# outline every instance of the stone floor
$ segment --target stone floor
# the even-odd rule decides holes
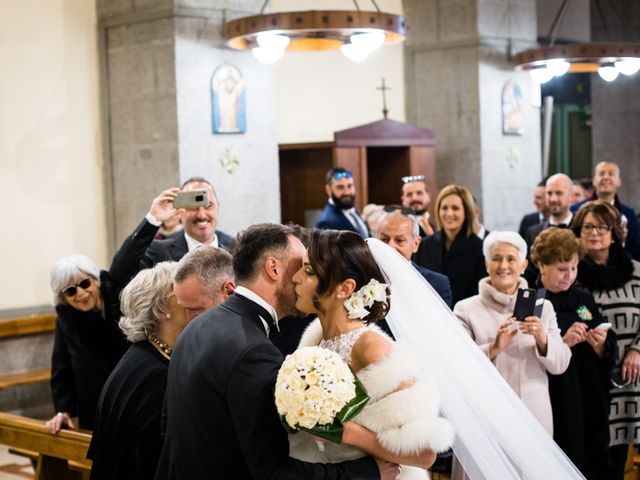
[[[15,480],[34,479],[34,472],[29,459],[19,456],[12,455],[8,451],[8,447],[0,444],[0,480]]]

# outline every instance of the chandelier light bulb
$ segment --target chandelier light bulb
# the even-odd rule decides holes
[[[618,69],[612,64],[602,64],[598,69],[598,73],[601,78],[606,81],[610,82],[614,80],[618,77],[619,73]]]
[[[554,76],[550,69],[546,67],[540,67],[529,70],[529,73],[533,81],[539,84],[544,84],[551,80]]]
[[[383,45],[385,40],[385,34],[381,31],[374,30],[369,32],[355,34],[350,36],[350,40],[351,44],[356,45],[367,50],[371,52],[375,51]]]
[[[547,67],[552,74],[556,77],[559,77],[563,75],[568,72],[570,67],[570,63],[565,60],[561,59],[555,59],[547,61]]]
[[[278,61],[284,54],[285,50],[283,49],[272,49],[264,47],[257,47],[252,49],[252,53],[255,59],[264,64],[272,64]]]
[[[623,74],[628,76],[637,73],[640,69],[640,59],[632,58],[623,58],[623,59],[615,62],[615,66],[618,71]]]
[[[272,49],[285,50],[290,42],[290,38],[285,35],[277,34],[269,32],[264,32],[258,34],[256,38],[257,43],[259,47],[263,48]]]
[[[369,56],[370,50],[362,46],[351,43],[346,43],[341,46],[340,49],[344,56],[350,60],[356,62],[360,62],[364,60]]]
[[[284,54],[290,40],[288,36],[268,32],[264,32],[257,35],[256,39],[258,47],[252,49],[253,56],[260,62],[266,64],[272,64],[279,60]]]

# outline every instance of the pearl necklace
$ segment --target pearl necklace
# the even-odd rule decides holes
[[[160,338],[154,334],[149,334],[148,339],[154,343],[161,352],[162,353],[168,358],[170,357],[172,352],[172,348],[165,342]]]

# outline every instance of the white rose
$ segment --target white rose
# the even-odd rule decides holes
[[[377,280],[372,279],[364,288],[366,289],[367,295],[376,301],[385,302],[387,298],[386,288],[388,287],[388,284],[378,282]]]
[[[311,371],[305,378],[306,383],[311,386],[315,385],[319,382],[320,378],[320,377],[316,371]]]
[[[365,307],[364,299],[359,295],[353,293],[344,303],[348,313],[348,318],[353,319],[361,319],[365,317],[370,313]]]

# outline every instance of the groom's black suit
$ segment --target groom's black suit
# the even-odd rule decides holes
[[[261,317],[268,322],[272,321],[270,314],[256,303],[236,293],[222,304],[193,320],[181,334],[171,357],[166,398],[168,414],[166,437],[155,479],[197,480],[202,479],[337,479],[342,478],[379,479],[379,471],[375,462],[371,457],[340,464],[311,464],[288,458],[289,447],[286,433],[279,420],[274,402],[274,386],[278,370],[283,360],[282,355],[267,337]]]

